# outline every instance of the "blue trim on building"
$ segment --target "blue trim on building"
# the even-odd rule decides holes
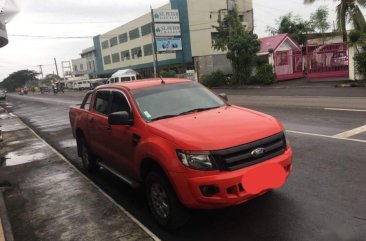
[[[127,66],[115,69],[106,70],[102,73],[105,74],[112,74],[119,70],[124,69],[132,69],[137,70],[147,68],[153,68],[153,64],[152,62],[150,63],[137,65]],[[175,65],[184,64],[181,60],[181,59],[176,58],[178,59],[173,59],[161,61],[159,61],[159,66],[163,66],[165,67],[171,65]]]
[[[190,36],[190,29],[189,22],[188,5],[187,0],[170,0],[172,9],[179,9],[180,18],[181,24],[182,39],[183,51],[183,62],[186,63],[191,63],[193,62],[192,57],[191,45]]]
[[[104,73],[103,62],[102,54],[101,49],[100,36],[102,35],[98,35],[98,36],[93,37],[94,49],[95,49],[96,65],[96,70],[97,74],[102,74]]]
[[[188,11],[188,5],[187,0],[170,0],[172,9],[178,9],[180,14],[181,27],[182,37],[182,43],[183,51],[177,52],[176,54],[176,58],[162,61],[159,61],[158,62],[159,69],[163,68],[170,65],[189,64],[193,64],[190,36],[189,18]],[[93,38],[95,52],[96,58],[96,69],[98,75],[106,75],[111,74],[123,68],[129,68],[137,70],[147,68],[153,68],[153,62],[144,64],[128,66],[117,68],[118,69],[105,70],[103,66],[103,59],[100,40],[101,34]],[[159,56],[162,56],[162,54],[158,54],[158,60],[159,60]]]

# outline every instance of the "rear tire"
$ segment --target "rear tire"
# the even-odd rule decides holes
[[[184,225],[188,221],[189,217],[189,210],[182,205],[178,199],[168,179],[162,171],[157,169],[154,169],[147,174],[145,186],[147,199],[150,209],[155,219],[159,225],[166,229],[170,230],[174,230]]]
[[[80,150],[83,167],[89,172],[93,173],[98,171],[99,170],[99,166],[97,163],[95,155],[90,151],[88,147],[84,137],[81,137],[79,140]]]

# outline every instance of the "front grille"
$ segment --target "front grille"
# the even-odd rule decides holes
[[[220,170],[227,171],[232,171],[246,167],[272,158],[282,154],[285,150],[286,146],[286,142],[285,137],[283,132],[277,134],[257,141],[242,145],[230,148],[217,151],[212,151],[211,154],[214,159],[216,164]],[[263,155],[255,157],[251,153],[258,148],[264,148],[265,152]]]

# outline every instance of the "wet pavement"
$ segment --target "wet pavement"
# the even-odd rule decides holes
[[[365,132],[349,137],[358,140],[332,138],[337,134],[366,125],[366,88],[334,88],[322,83],[318,88],[303,86],[299,88],[264,88],[258,89],[228,90],[229,98],[232,103],[247,107],[273,115],[279,119],[289,131],[288,136],[294,152],[294,169],[285,187],[233,208],[209,211],[192,211],[192,217],[188,224],[176,233],[170,233],[162,229],[153,221],[144,197],[144,193],[134,190],[117,178],[104,170],[95,174],[84,172],[80,160],[76,154],[76,147],[68,121],[68,105],[80,103],[83,96],[82,91],[55,95],[22,96],[9,96],[8,108],[17,115],[44,139],[65,156],[77,168],[101,189],[158,236],[162,240],[186,241],[217,240],[305,240],[366,241],[366,191],[365,187],[366,177]],[[326,107],[355,109],[356,107],[362,111],[331,110]]]
[[[6,210],[0,209],[2,216],[6,212],[11,225],[14,240],[25,241],[41,240],[153,240],[157,238],[120,206],[113,201],[103,192],[86,178],[74,167],[67,162],[60,154],[56,152],[28,128],[18,118],[3,111],[0,106],[0,121],[3,138],[0,151],[1,162],[0,169],[0,190],[5,202]],[[73,146],[72,140],[64,141],[64,147]],[[0,228],[0,241],[2,237]]]

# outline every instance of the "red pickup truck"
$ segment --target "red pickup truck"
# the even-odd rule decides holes
[[[202,209],[212,209],[237,205],[283,185],[289,175],[292,165],[292,151],[286,138],[283,126],[274,117],[245,108],[229,104],[225,95],[217,95],[198,83],[183,79],[150,79],[99,86],[93,91],[87,93],[81,105],[70,107],[69,115],[73,133],[77,141],[77,150],[87,171],[95,172],[101,167],[111,172],[133,186],[145,186],[148,203],[152,213],[157,222],[164,227],[172,229],[183,225],[188,219],[187,208]]]

